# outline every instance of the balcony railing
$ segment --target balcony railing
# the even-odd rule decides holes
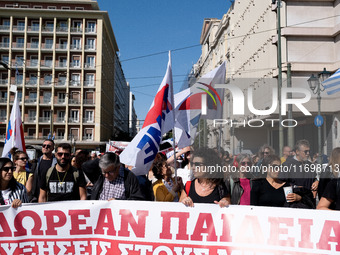
[[[73,50],[81,50],[81,48],[82,50],[81,45],[77,44],[71,44],[71,45],[70,49]]]
[[[31,136],[24,136],[25,139],[35,139],[35,136],[33,135]]]
[[[83,122],[86,123],[93,123],[94,121],[94,119],[92,118],[83,118]]]
[[[18,26],[13,26],[13,31],[24,31],[25,30],[25,26],[24,25],[20,25]]]
[[[95,33],[96,31],[96,29],[92,27],[90,28],[86,28],[85,31],[87,33]]]
[[[68,47],[68,45],[66,44],[57,44],[56,47],[57,50],[66,50]]]
[[[63,136],[56,136],[55,139],[58,140],[64,140],[65,138],[64,134]]]
[[[1,42],[0,44],[0,48],[9,48],[9,42]]]
[[[45,28],[43,25],[42,31],[45,32],[53,32],[54,30],[54,28],[52,27],[46,26]]]
[[[82,28],[80,27],[71,27],[71,32],[81,33],[82,32]]]
[[[76,87],[80,86],[80,81],[72,81],[70,84],[70,86]]]
[[[5,116],[0,116],[0,121],[2,122],[6,121],[7,117]]]
[[[26,63],[26,67],[38,67],[38,60],[28,60]]]
[[[80,62],[71,62],[70,68],[71,67],[81,68],[80,67]]]
[[[57,98],[55,101],[56,104],[65,104],[66,102],[66,100],[64,99]]]
[[[80,100],[78,99],[69,99],[69,104],[80,104]]]
[[[85,50],[96,50],[96,47],[93,45],[85,45]]]
[[[42,45],[42,49],[53,49],[53,44],[49,43],[48,44],[44,43]]]
[[[25,119],[25,123],[35,123],[36,121],[36,117],[26,117]]]
[[[83,104],[91,104],[91,105],[95,104],[94,99],[84,99],[83,102]]]
[[[10,30],[10,26],[8,25],[0,25],[0,31],[9,31]]]
[[[92,86],[90,87],[94,86],[94,81],[84,81],[84,86]]]
[[[79,118],[69,118],[69,123],[79,123]]]
[[[55,122],[58,123],[65,123],[65,118],[63,117],[58,117]]]
[[[85,63],[85,68],[95,68],[95,64],[93,63]]]
[[[39,32],[40,26],[28,26],[27,31],[30,32]]]
[[[39,117],[39,122],[42,123],[49,123],[51,119],[50,117]]]
[[[7,98],[0,98],[0,103],[7,103]]]
[[[0,79],[0,85],[7,85],[8,83],[8,79]]]
[[[21,48],[19,49],[24,48],[24,43],[19,43],[15,42],[12,44],[12,48]]]
[[[41,103],[44,104],[51,104],[51,100],[49,99],[43,99]]]
[[[67,67],[67,63],[65,62],[57,62],[55,66],[56,67],[62,68],[66,68]]]
[[[35,98],[27,98],[29,99],[25,99],[25,103],[28,104],[33,104],[37,103],[37,99]]]
[[[83,135],[83,140],[87,140],[90,141],[88,140],[93,141],[93,136],[91,133],[90,135],[84,136]]]
[[[27,45],[27,49],[38,49],[39,47],[39,43],[28,43]]]
[[[64,32],[68,32],[68,27],[57,27],[56,30],[56,32],[59,32],[63,33]]]

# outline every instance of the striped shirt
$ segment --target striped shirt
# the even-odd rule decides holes
[[[8,199],[8,204],[10,204],[16,199],[18,199],[22,201],[22,203],[26,203],[30,202],[28,200],[27,192],[25,186],[17,182],[16,181],[16,186],[14,190],[11,189],[10,192]],[[3,204],[3,200],[4,201],[2,196],[2,192],[0,192],[0,200],[2,203],[0,204]]]

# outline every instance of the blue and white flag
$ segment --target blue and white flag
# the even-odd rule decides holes
[[[139,132],[126,148],[120,155],[120,161],[126,165],[135,167],[131,170],[137,175],[147,174],[159,149],[162,136],[174,127],[174,113],[173,109],[174,105],[172,98],[173,92],[171,60],[171,56],[169,51],[169,59],[166,73],[147,115],[142,128]]]
[[[335,73],[323,82],[322,83],[323,86],[328,95],[330,95],[334,94],[338,92],[340,92],[340,69],[338,69]]]

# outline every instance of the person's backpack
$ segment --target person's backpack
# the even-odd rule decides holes
[[[72,169],[73,169],[73,174],[75,182],[78,182],[79,176],[79,170],[77,168],[71,167],[69,168]],[[52,173],[54,168],[56,167],[54,166],[50,167],[47,171],[46,176],[46,184],[48,184],[49,180],[50,177]]]

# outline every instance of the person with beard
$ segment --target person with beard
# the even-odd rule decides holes
[[[54,141],[50,139],[47,139],[43,142],[42,147],[42,151],[43,155],[39,158],[37,165],[35,169],[31,170],[34,171],[33,178],[32,196],[29,198],[30,202],[37,202],[39,197],[40,190],[41,184],[41,179],[46,176],[46,173],[49,168],[56,165],[57,161],[57,160],[52,152],[53,152],[54,148]]]
[[[40,189],[39,202],[55,201],[78,200],[86,200],[86,183],[84,175],[81,169],[77,169],[70,165],[71,159],[71,145],[67,143],[62,143],[57,146],[55,155],[57,160],[57,164],[49,168],[46,173],[45,178],[41,178],[41,185]]]

